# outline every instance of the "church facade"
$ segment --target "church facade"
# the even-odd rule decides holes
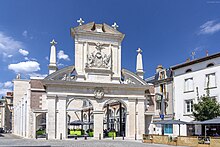
[[[81,129],[81,131],[89,133],[91,130],[93,138],[102,138],[106,136],[106,131],[115,131],[117,136],[124,136],[128,138],[134,138],[141,139],[143,134],[151,132],[151,124],[154,113],[153,92],[153,87],[145,82],[143,78],[144,73],[143,68],[141,49],[137,49],[137,59],[136,74],[121,67],[121,52],[122,48],[121,44],[125,35],[117,30],[117,25],[110,26],[106,24],[97,24],[94,22],[84,24],[81,20],[78,27],[71,28],[71,36],[73,37],[75,46],[75,65],[69,66],[58,70],[56,63],[56,43],[53,39],[51,43],[49,71],[49,75],[43,79],[32,78],[29,80],[23,80],[18,77],[14,82],[14,98],[13,133],[22,136],[29,138],[35,138],[38,130],[43,129],[50,139],[65,139],[72,135],[73,130]]]

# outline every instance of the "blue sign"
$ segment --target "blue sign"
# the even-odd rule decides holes
[[[164,119],[164,114],[160,114],[160,118],[163,119]]]

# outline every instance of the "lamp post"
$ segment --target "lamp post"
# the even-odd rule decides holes
[[[161,120],[164,120],[164,101],[163,94],[157,93],[154,95],[162,97],[161,98],[161,107],[160,116]],[[164,135],[164,124],[162,124],[162,135]]]

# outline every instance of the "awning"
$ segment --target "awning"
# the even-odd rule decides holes
[[[220,126],[220,117],[219,117],[212,119],[200,122],[197,124],[206,125],[213,125],[211,124],[215,125],[213,124],[219,124]]]
[[[157,122],[151,123],[154,124],[188,124],[188,122],[186,122],[178,120],[162,120]]]

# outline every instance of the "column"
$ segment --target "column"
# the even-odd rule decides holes
[[[135,138],[136,130],[136,98],[129,98],[128,103],[128,112],[127,121],[128,125],[125,126],[127,126],[127,130],[126,135],[128,138]]]
[[[96,110],[97,111],[93,111],[94,119],[94,138],[99,139],[99,135],[101,134],[101,138],[103,138],[103,123],[104,111],[100,111]]]
[[[144,115],[145,111],[145,105],[144,103],[145,99],[144,97],[142,98],[138,98],[137,107],[138,108],[137,111],[138,114],[137,119],[137,139],[142,139],[143,134],[145,134],[145,113]]]
[[[107,104],[107,129],[108,131],[110,127],[109,126],[109,104]]]
[[[90,130],[90,109],[89,107],[88,116],[89,128]]]
[[[62,139],[66,139],[67,137],[67,117],[66,106],[66,102],[67,96],[65,95],[60,96],[59,94],[58,98],[57,107],[58,111],[57,118],[57,137],[55,138],[60,139],[60,135],[62,134]]]
[[[47,95],[47,99],[48,107],[47,105],[48,110],[47,121],[46,120],[47,126],[48,139],[55,139],[56,137],[56,95]]]
[[[33,136],[31,137],[35,138],[36,136],[36,130],[37,132],[36,123],[36,116],[37,118],[36,113],[33,113],[33,117],[32,115],[33,119]]]
[[[122,127],[122,104],[120,102],[119,107],[119,121],[120,127],[119,125],[120,132],[120,136],[124,135],[123,134],[122,130],[123,132]]]

